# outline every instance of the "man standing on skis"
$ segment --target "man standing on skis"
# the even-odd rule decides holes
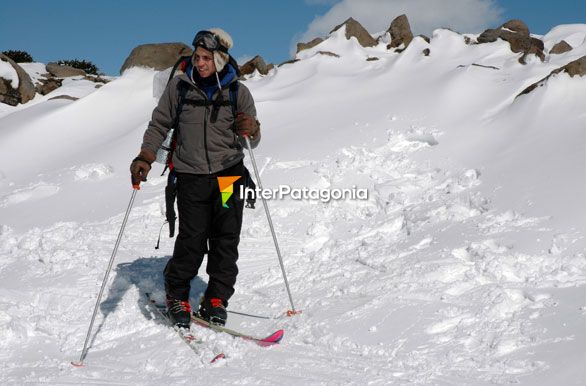
[[[134,181],[145,181],[157,152],[171,128],[175,128],[175,149],[172,156],[172,166],[176,174],[177,200],[179,219],[179,230],[172,257],[168,262],[164,271],[167,305],[171,322],[180,327],[189,327],[191,310],[189,302],[190,282],[197,274],[206,253],[208,255],[207,270],[209,281],[198,312],[201,317],[215,324],[225,325],[227,317],[226,308],[233,293],[238,271],[237,264],[243,209],[243,199],[234,194],[223,204],[218,177],[232,177],[229,182],[240,176],[233,184],[233,192],[239,192],[244,179],[243,148],[246,144],[244,137],[248,137],[253,148],[260,142],[260,126],[256,118],[256,109],[250,91],[242,84],[238,84],[236,110],[230,102],[230,91],[238,80],[237,64],[228,53],[233,44],[231,37],[222,29],[211,29],[197,32],[193,41],[194,52],[190,63],[182,74],[170,80],[156,108],[145,132],[140,153],[132,162],[130,169]]]

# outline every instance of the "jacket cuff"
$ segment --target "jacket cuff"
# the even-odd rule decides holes
[[[151,150],[147,148],[142,148],[137,158],[139,158],[150,164],[152,164],[156,159],[156,153]]]

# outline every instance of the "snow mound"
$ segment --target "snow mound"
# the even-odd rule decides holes
[[[74,177],[76,181],[97,180],[102,180],[109,177],[113,174],[114,170],[112,166],[107,165],[103,164],[88,164],[73,168],[74,173]]]

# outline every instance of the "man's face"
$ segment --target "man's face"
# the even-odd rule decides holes
[[[213,53],[200,46],[198,46],[194,54],[194,62],[197,70],[199,74],[202,78],[206,78],[210,76],[216,72],[216,69],[213,57]]]

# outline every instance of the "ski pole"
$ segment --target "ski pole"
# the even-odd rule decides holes
[[[71,362],[73,366],[79,367],[83,366],[83,362],[87,354],[88,349],[88,345],[99,305],[100,305],[102,296],[106,286],[107,280],[111,271],[115,258],[123,233],[137,192],[141,187],[133,182],[133,192],[120,230],[104,277],[96,302],[91,320],[86,337],[83,349],[78,362]]]
[[[261,198],[265,211],[268,222],[272,235],[280,265],[286,288],[291,305],[291,310],[287,312],[288,316],[294,315],[298,313],[295,308],[289,285],[287,278],[282,256],[281,255],[280,250],[270,214],[267,201],[261,193]],[[244,136],[251,160],[251,161],[260,191],[264,190],[263,189],[262,184],[258,170],[250,141],[247,135]]]

